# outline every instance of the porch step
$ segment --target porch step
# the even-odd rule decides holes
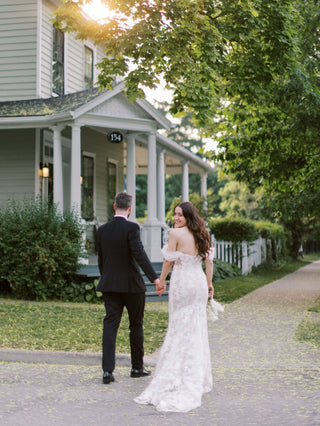
[[[157,301],[168,301],[168,284],[167,287],[167,291],[163,293],[160,298],[156,292],[155,284],[150,282],[142,271],[142,275],[144,279],[146,287],[146,301],[150,302]],[[98,279],[100,278],[100,274],[99,270],[98,265],[82,265],[78,270],[76,274],[77,276],[92,280]],[[152,263],[153,266],[157,274],[160,276],[162,265],[162,263]]]

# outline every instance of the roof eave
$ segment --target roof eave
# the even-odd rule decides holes
[[[204,160],[200,158],[182,146],[168,138],[162,135],[158,134],[157,135],[157,140],[165,147],[169,148],[173,151],[179,154],[188,161],[188,160],[198,167],[203,171],[209,172],[213,172],[214,171],[214,167]]]
[[[59,113],[50,115],[36,116],[31,116],[23,117],[25,116],[7,117],[0,117],[0,129],[4,129],[15,128],[13,129],[21,128],[46,127],[72,120],[74,118],[72,110],[67,112]]]

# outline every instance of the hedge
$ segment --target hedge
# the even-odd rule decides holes
[[[259,233],[253,221],[248,220],[244,219],[226,218],[216,219],[211,218],[207,220],[211,232],[214,236],[216,240],[221,241],[229,241],[236,242],[249,241],[253,241],[259,237]]]

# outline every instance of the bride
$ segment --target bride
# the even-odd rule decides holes
[[[190,202],[181,202],[174,208],[174,220],[175,228],[170,231],[168,245],[163,248],[164,261],[159,284],[157,288],[159,296],[165,291],[166,287],[165,279],[173,265],[170,282],[169,295],[169,313],[168,330],[161,348],[154,378],[143,392],[134,401],[141,404],[153,404],[160,411],[187,412],[201,405],[202,394],[210,391],[212,387],[212,379],[210,353],[208,339],[206,306],[208,300],[208,296],[213,297],[212,275],[213,271],[213,254],[210,245],[210,238],[203,221],[196,209]],[[202,268],[202,260],[206,266],[206,274]]]

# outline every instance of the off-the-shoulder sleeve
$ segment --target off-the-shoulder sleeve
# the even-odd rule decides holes
[[[206,255],[206,259],[213,261],[214,257],[214,249],[212,246],[208,251]]]
[[[168,251],[167,246],[166,244],[161,250],[163,256],[165,260],[172,261],[177,261],[179,257],[179,252],[175,251],[176,252]]]

